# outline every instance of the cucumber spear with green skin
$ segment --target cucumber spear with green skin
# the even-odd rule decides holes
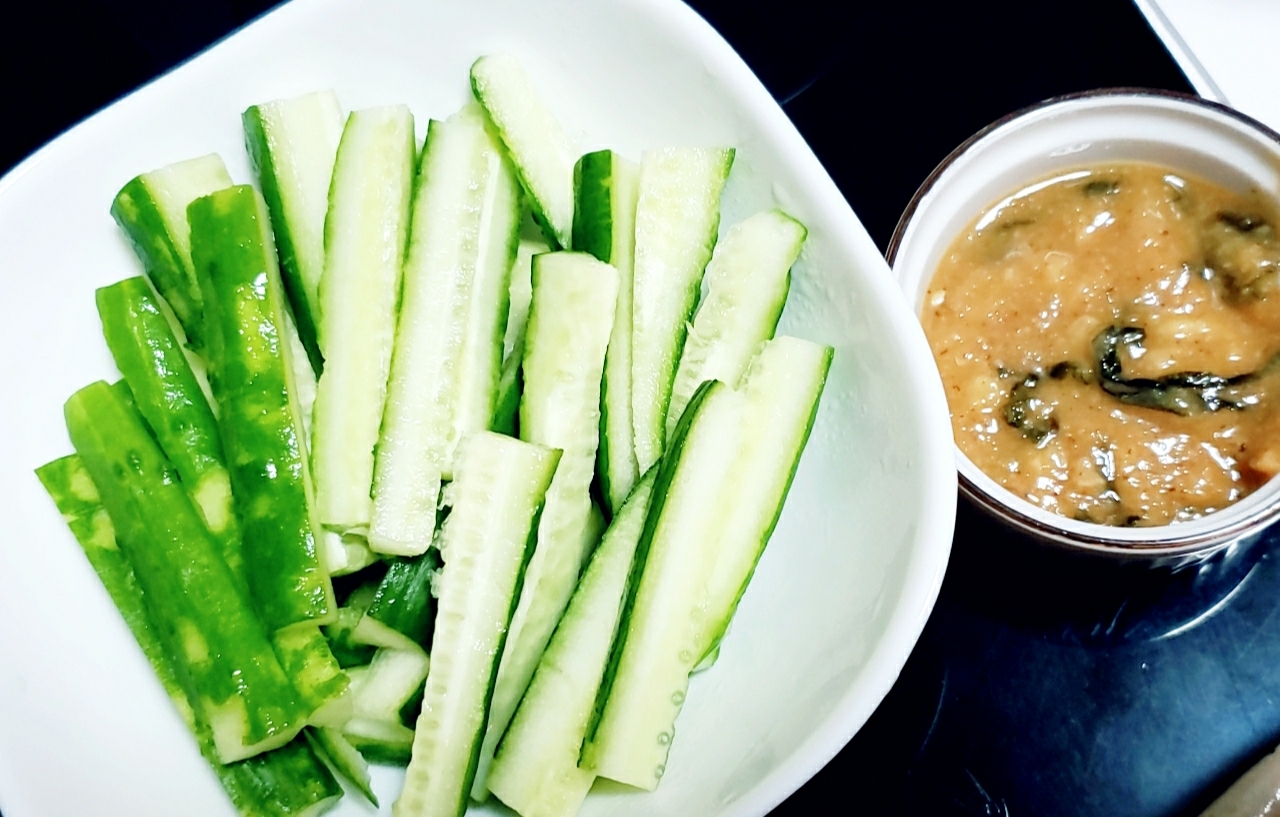
[[[185,356],[146,280],[137,276],[97,290],[96,299],[107,344],[135,400],[166,456],[170,459],[210,530],[222,546],[223,557],[235,574],[242,575],[239,526],[235,514],[229,476],[224,465],[222,446],[214,414]]]
[[[278,100],[249,107],[242,116],[247,149],[269,210],[279,252],[282,275],[303,346],[316,373],[324,366],[317,339],[319,315],[318,289],[324,262],[324,226],[334,162],[344,123],[335,92],[321,91],[290,99]]]
[[[734,158],[734,149],[670,148],[645,152],[642,157],[636,218],[633,282],[632,387],[631,397],[635,448],[639,473],[646,471],[661,457],[665,446],[669,403],[686,332],[698,300],[702,278],[716,241],[720,215],[719,198]]]
[[[577,765],[617,626],[631,565],[643,529],[657,469],[652,469],[639,482],[614,519],[588,565],[499,747],[488,780],[488,787],[501,800],[524,817],[571,817],[578,812],[596,776]]]
[[[192,267],[186,209],[188,204],[196,198],[233,185],[222,159],[214,153],[206,156],[172,164],[134,178],[121,189],[113,202],[111,214],[130,240],[148,276],[175,314],[192,348],[198,350],[203,347],[203,316],[200,292]]]
[[[584,155],[575,167],[574,250],[588,252],[618,270],[619,282],[618,297],[602,383],[600,440],[597,469],[603,495],[611,513],[617,513],[638,478],[631,405],[633,260],[639,173],[639,166],[611,151],[605,150]]]
[[[312,468],[315,476],[317,514],[322,525],[340,533],[368,533],[374,506],[371,498],[376,450],[386,402],[408,225],[415,153],[413,116],[404,105],[354,111],[347,119],[335,162],[325,226],[325,267],[319,288],[321,315],[319,341],[326,365],[319,381],[312,428]]]
[[[715,380],[699,386],[683,415],[661,463],[643,535],[638,546],[618,631],[597,699],[598,719],[590,729],[580,765],[605,777],[652,791],[661,779],[690,676],[723,635],[775,525],[812,426],[833,353],[830,347],[782,336],[766,343],[739,391]]]
[[[501,369],[511,270],[515,258],[521,212],[519,183],[503,150],[487,126],[483,110],[473,102],[443,122],[431,120],[418,171],[409,243],[403,269],[403,293],[373,475],[373,509],[368,543],[376,551],[405,557],[425,553],[434,536],[441,481],[451,479],[454,452],[461,438],[492,426]]]
[[[102,499],[124,553],[136,573],[152,620],[158,625],[166,652],[173,658],[194,708],[209,723],[219,759],[226,764],[286,745],[304,725],[307,714],[275,656],[263,630],[190,499],[138,413],[103,381],[79,390],[66,404],[65,413],[71,439]]]
[[[471,67],[471,82],[474,96],[485,108],[510,156],[533,207],[533,215],[555,249],[568,249],[571,243],[573,224],[573,167],[577,154],[569,137],[542,99],[515,57],[507,53],[480,57]]]
[[[736,388],[761,345],[772,338],[789,291],[790,269],[796,260],[807,235],[806,227],[776,208],[756,214],[731,227],[715,247],[705,273],[707,296],[702,300],[685,339],[667,413],[667,435],[672,433],[692,394],[703,381],[719,380]]]
[[[584,563],[595,543],[582,536],[593,512],[589,489],[594,475],[599,424],[600,386],[617,297],[618,275],[612,267],[585,253],[560,252],[535,256],[533,264],[533,294],[524,361],[525,387],[520,406],[520,433],[523,440],[563,450],[538,527],[537,542],[499,667],[490,716],[471,796],[482,800],[492,756],[570,599]]]
[[[295,395],[290,349],[283,332],[286,307],[265,205],[253,187],[242,184],[196,200],[189,208],[193,261],[203,290],[211,361],[211,384],[221,411],[218,420],[242,527],[244,569],[254,603],[270,632],[301,622],[326,623],[337,614],[330,578],[318,559],[312,516],[313,504],[305,436]]]
[[[403,789],[392,810],[396,817],[460,817],[466,809],[486,725],[498,663],[529,560],[545,496],[562,452],[485,431],[467,437],[458,451],[456,476],[446,493],[453,507],[442,527],[441,550],[444,561],[430,666]]]
[[[241,817],[313,817],[326,811],[342,794],[341,786],[301,736],[281,748],[226,766],[219,761],[210,726],[192,704],[180,680],[178,670],[162,644],[160,632],[150,618],[136,574],[117,542],[114,528],[93,481],[78,455],[70,455],[44,465],[36,472],[66,521],[179,713],[195,737],[202,755],[209,762]]]
[[[170,459],[209,529],[221,546],[223,558],[247,593],[249,586],[242,558],[242,543],[217,423],[192,370],[145,280],[138,276],[98,290],[97,301],[108,345],[128,384],[128,394],[147,423],[165,455]],[[318,710],[336,700],[345,689],[346,679],[317,627],[272,632],[272,647],[309,710]],[[326,710],[313,714],[313,720],[341,717],[340,705],[337,712]]]

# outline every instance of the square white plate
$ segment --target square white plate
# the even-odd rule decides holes
[[[835,362],[816,426],[784,514],[715,667],[694,679],[662,785],[655,794],[593,793],[582,815],[759,815],[769,810],[820,768],[868,717],[897,676],[933,605],[946,564],[954,518],[955,478],[946,403],[924,338],[872,242],[794,127],[735,53],[694,12],[672,0],[618,2],[489,0],[458,2],[298,0],[266,16],[178,69],[99,113],[44,148],[0,181],[0,370],[6,388],[0,444],[0,502],[7,524],[0,550],[0,806],[6,817],[69,815],[230,815],[234,813],[32,470],[69,450],[60,407],[72,392],[95,379],[118,377],[102,340],[93,289],[139,272],[139,265],[107,212],[115,192],[136,173],[216,150],[238,181],[250,181],[238,115],[250,104],[332,86],[347,109],[408,102],[423,134],[428,117],[445,118],[469,99],[468,68],[477,55],[499,51],[515,52],[583,150],[609,146],[636,158],[644,148],[675,144],[736,146],[739,154],[724,199],[723,228],[766,206],[782,205],[811,229],[780,330],[836,346]],[[387,814],[398,791],[400,771],[380,767],[374,777]],[[349,796],[336,814],[367,814],[373,810]]]

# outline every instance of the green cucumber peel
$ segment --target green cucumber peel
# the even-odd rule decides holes
[[[72,454],[42,466],[36,472],[68,524],[181,717],[191,731],[204,758],[209,762],[227,795],[242,817],[285,817],[308,814],[337,800],[343,792],[334,777],[300,736],[281,748],[226,766],[219,761],[210,727],[195,711],[145,605],[135,572],[115,541],[114,528],[80,456]]]
[[[211,384],[220,409],[218,420],[242,532],[242,557],[250,594],[269,631],[304,622],[327,623],[336,612],[331,580],[318,556],[306,440],[297,399],[293,363],[286,333],[286,307],[264,202],[252,187],[242,184],[196,200],[189,206],[193,260],[204,294],[210,352],[213,359]]]
[[[173,311],[193,349],[200,350],[204,345],[202,297],[192,269],[188,228],[185,217],[186,206],[192,199],[231,185],[232,181],[220,157],[211,155],[173,164],[134,178],[119,191],[112,204],[111,214],[132,245],[147,275]]]
[[[220,759],[230,762],[281,746],[295,736],[307,715],[272,651],[259,622],[242,595],[239,586],[174,471],[135,410],[104,382],[94,383],[73,395],[65,409],[69,434],[112,519],[125,554],[137,574],[152,620],[158,623],[167,653],[173,658],[188,695],[213,729]]]
[[[431,630],[434,620],[435,600],[431,593],[432,576],[440,569],[441,563],[438,550],[432,547],[420,557],[393,559],[380,583],[366,615],[401,633],[424,649],[429,650],[431,643]]]
[[[270,213],[278,248],[283,281],[309,362],[317,374],[322,371],[323,361],[318,342],[319,303],[318,288],[324,265],[324,226],[328,193],[343,121],[337,99],[331,90],[252,106],[242,114],[246,148]]]
[[[195,374],[145,278],[134,277],[97,290],[96,299],[107,344],[138,408],[166,456],[170,459],[213,535],[222,546],[223,556],[235,573],[242,574],[240,534],[216,419]]]

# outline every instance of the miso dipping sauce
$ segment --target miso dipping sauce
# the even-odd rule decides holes
[[[1256,191],[1241,195],[1199,178],[1148,163],[1083,167],[1029,184],[985,210],[947,249],[925,295],[921,318],[946,388],[956,442],[977,467],[1006,488],[1047,510],[1084,521],[1113,525],[1161,525],[1202,517],[1241,499],[1280,471],[1280,215],[1276,202]]]

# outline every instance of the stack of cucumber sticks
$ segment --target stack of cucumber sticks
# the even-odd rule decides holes
[[[606,149],[581,155],[516,59],[495,54],[471,66],[472,101],[444,120],[430,120],[419,148],[413,114],[401,104],[344,113],[331,90],[252,106],[241,118],[256,184],[235,184],[217,154],[172,164],[128,181],[110,208],[146,273],[97,290],[105,339],[123,379],[91,384],[68,399],[64,415],[74,452],[36,470],[240,815],[319,815],[339,801],[345,783],[377,806],[368,763],[405,766],[396,817],[455,817],[493,795],[524,817],[576,815],[598,776],[651,791],[659,784],[692,673],[711,664],[777,520],[818,408],[833,349],[775,332],[806,228],[779,210],[766,210],[720,232],[720,197],[735,157],[731,147],[656,147],[633,161]]]

